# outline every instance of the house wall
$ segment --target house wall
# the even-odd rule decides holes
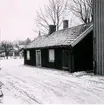
[[[54,49],[55,53],[55,62],[49,62],[49,51],[48,53],[49,49],[43,49],[41,50],[42,58],[42,66],[45,67],[51,68],[62,69],[62,49],[56,48],[58,49]]]
[[[23,51],[24,59],[24,64],[27,64],[26,59],[26,50]]]
[[[49,51],[48,53],[49,49],[43,49],[41,50],[42,58],[42,66],[45,67],[51,68],[62,69],[62,49],[56,48],[58,49],[54,49],[55,53],[55,62],[49,62]]]
[[[42,67],[52,68],[59,69],[63,69],[62,66],[62,60],[63,62],[62,57],[62,51],[64,50],[68,50],[69,52],[69,48],[68,47],[66,48],[42,48],[38,50],[41,50],[41,59]],[[36,50],[38,49],[25,49],[24,52],[24,64],[36,66]],[[54,49],[55,53],[55,61],[53,62],[49,62],[49,49]],[[29,50],[30,52],[30,56],[31,54],[30,60],[27,60],[26,57],[26,51]]]
[[[26,64],[36,66],[36,53],[34,49],[26,49],[28,50],[24,50],[24,64]],[[26,56],[26,52],[29,51],[30,51],[30,60],[27,60]]]
[[[73,54],[74,63],[73,61],[74,64],[74,70],[72,71],[82,71],[89,70],[93,70],[93,45],[92,34],[93,32],[90,33],[90,34],[86,36],[83,40],[74,47],[72,52]]]
[[[104,75],[104,0],[93,0],[93,5],[94,19],[94,23],[93,21],[94,25],[94,37],[93,35],[94,42],[93,40],[94,50],[93,48],[94,52],[93,50],[94,54],[93,52],[94,58],[94,67],[95,73],[100,75]]]

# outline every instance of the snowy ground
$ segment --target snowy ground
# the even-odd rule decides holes
[[[48,104],[104,104],[104,77],[96,76],[82,72],[74,73],[72,74],[67,72],[56,70],[49,69],[43,68],[39,68],[28,66],[24,66],[23,63],[23,59],[9,59],[7,60],[0,60],[0,65],[2,68],[0,71],[0,81],[3,83],[2,90],[4,94],[2,101],[3,104]]]

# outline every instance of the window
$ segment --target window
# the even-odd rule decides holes
[[[52,49],[50,49],[49,52],[49,62],[54,62],[55,58],[54,50]]]
[[[27,60],[30,60],[30,51],[27,51]]]

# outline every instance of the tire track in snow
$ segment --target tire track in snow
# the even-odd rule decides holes
[[[19,92],[20,93],[23,95],[24,95],[30,99],[28,100],[31,100],[37,103],[38,104],[42,104],[33,94],[29,93],[31,91],[27,92],[26,90],[29,90],[30,89],[32,92],[31,88],[27,86],[25,85],[27,84],[25,84],[21,81],[12,77],[13,76],[7,76],[5,79],[5,83],[4,87],[9,91],[12,91],[14,88],[14,91],[19,91],[17,93]],[[18,96],[20,97],[22,96],[17,94],[15,93],[14,92],[14,96]],[[19,84],[20,83],[22,84]],[[6,87],[6,85],[7,85],[7,86]],[[12,88],[12,89],[11,90],[11,88]],[[23,88],[24,88],[24,89],[23,90]],[[28,89],[28,88],[29,88],[29,89]]]
[[[36,84],[33,86],[38,86],[36,85],[40,86],[38,88],[42,87],[41,88],[41,90],[45,90],[44,89],[48,91],[49,93],[51,91],[57,95],[63,98],[66,96],[65,95],[67,96],[66,97],[70,97],[71,98],[73,96],[68,96],[67,93],[68,94],[66,90],[66,93],[64,88],[63,90],[61,86],[61,89],[59,86],[59,88],[56,86],[54,86],[54,87],[49,84],[46,83],[42,81],[38,82],[40,81],[36,79],[31,78],[33,79],[29,79],[31,80],[29,81],[36,80],[34,83]],[[53,82],[51,82],[51,83],[55,83]],[[49,81],[50,83],[50,79]],[[61,82],[60,83],[61,85]],[[57,98],[58,98],[58,97],[57,96]]]
[[[85,103],[86,102],[87,104],[88,99],[90,103],[91,97],[93,102],[91,103],[95,103],[99,100],[100,103],[100,99],[102,103],[104,101],[99,98],[101,97],[98,97],[99,93],[100,92],[95,90],[97,89],[94,89],[95,87],[88,84],[88,86],[85,85],[85,88],[83,85],[84,82],[81,83],[77,81],[75,82],[71,80],[68,80],[66,81],[62,79],[61,80],[57,78],[51,78],[51,80],[48,80],[45,84],[44,80],[40,82],[36,80],[34,83],[39,85],[40,84],[39,88],[41,86],[43,86],[48,89],[52,90],[54,93],[58,94],[58,91],[61,95],[59,96],[63,96],[65,95],[70,97],[70,92],[74,94],[71,94],[73,98],[75,97]],[[67,89],[65,94],[65,90],[63,87],[62,89],[62,85],[64,88],[64,86],[68,86],[65,88]],[[94,102],[93,99],[95,98],[97,101]],[[82,79],[78,78],[80,79],[77,78],[77,80],[81,81],[80,80]],[[55,84],[57,83],[59,83],[59,84]],[[63,93],[64,90],[64,95]],[[33,80],[32,78],[31,80]],[[61,94],[60,92],[61,90]],[[56,83],[55,82],[56,80]],[[61,86],[61,89],[60,87]],[[79,91],[76,91],[77,90]]]
[[[8,91],[15,92],[15,91],[17,92],[13,94],[15,95],[19,95],[17,96],[23,99],[28,103],[28,99],[30,99],[30,103],[36,102],[29,98],[30,97],[34,98],[33,96],[40,102],[45,104],[44,97],[48,98],[51,103],[53,101],[60,102],[56,100],[62,99],[61,103],[63,103],[66,101],[70,103],[71,99],[77,102],[78,103],[102,103],[102,102],[104,103],[103,97],[104,97],[103,93],[104,93],[103,85],[104,86],[103,82],[104,80],[103,78],[100,82],[98,79],[98,83],[96,79],[94,81],[92,77],[88,76],[75,77],[70,75],[63,72],[60,73],[59,71],[44,70],[39,68],[34,68],[30,66],[31,67],[19,66],[13,66],[12,71],[11,68],[7,68],[7,71],[3,71],[5,80],[5,86],[10,86]],[[39,97],[37,96],[41,95],[41,94],[37,92],[33,89],[37,89],[38,91],[42,91],[42,94],[43,96]],[[54,97],[52,97],[53,98],[55,97],[57,99],[50,99],[51,95],[54,95]],[[24,74],[19,76],[19,73],[26,73],[24,72],[28,73],[26,75]],[[22,93],[24,96],[25,97],[20,96]],[[11,75],[11,76],[9,75],[10,73]],[[13,84],[14,86],[14,87],[12,86]],[[27,95],[28,93],[29,97]],[[47,100],[46,103],[48,103]],[[73,79],[74,77],[74,81]],[[46,94],[45,96],[44,95],[45,94]],[[15,72],[17,73],[14,73]],[[91,78],[88,78],[89,77]],[[8,83],[9,82],[11,83]],[[31,86],[28,86],[29,85]],[[18,89],[15,89],[16,88]],[[14,90],[11,90],[12,89]]]
[[[73,91],[73,93],[72,95],[71,93],[73,100],[75,97],[76,101],[81,101],[79,102],[83,103],[87,102],[85,98],[84,99],[83,94],[87,97],[89,97],[90,94],[97,99],[98,98],[98,94],[95,94],[95,93],[92,95],[93,90],[94,92],[93,88],[84,87],[79,83],[69,80],[70,81],[60,80],[57,78],[52,78],[47,81],[44,81],[42,78],[41,82],[38,78],[37,80],[35,77],[31,78],[33,77],[29,78],[29,81],[33,81],[31,83],[33,82],[35,87],[36,86],[39,87],[37,88],[42,87],[41,89],[44,90],[44,89],[48,91],[52,90],[50,91],[52,91],[57,95],[63,97],[66,95],[68,97],[70,97],[70,92],[72,93],[71,91]],[[40,100],[38,103],[37,101],[37,99],[34,99],[36,98],[32,96],[22,89],[20,88],[23,86],[20,86],[21,84],[25,86],[26,86],[26,82],[25,85],[23,82],[21,79],[22,78],[18,78],[11,75],[9,75],[7,76],[7,80],[9,79],[8,83],[11,84],[12,87],[15,88],[15,89],[23,94],[24,94],[32,100],[37,102],[38,104],[41,104]],[[78,92],[74,91],[76,90],[85,90],[82,92],[83,91]],[[19,82],[19,81],[22,82],[20,85]],[[18,86],[14,84],[17,84],[18,83],[19,85]],[[64,86],[68,86],[65,88],[64,90]],[[66,91],[65,93],[65,89],[67,89]],[[59,84],[56,84],[57,82]],[[60,87],[61,85],[61,89]],[[63,89],[62,87],[63,85]],[[56,83],[55,82],[56,80]]]
[[[22,93],[23,95],[23,93],[27,96],[32,100],[39,104],[43,104],[42,103],[38,101],[38,98],[37,100],[35,96],[30,96],[30,94],[29,94],[25,91],[15,86],[13,83],[9,82],[12,86],[13,87],[18,91]]]
[[[80,99],[81,103],[84,103],[85,101],[82,97],[81,99],[81,95],[80,97],[81,93],[79,96],[78,93],[75,92],[72,88],[78,88],[77,85],[75,86],[72,85],[74,84],[68,83],[67,84],[59,80],[58,80],[57,84],[58,82],[61,84],[59,84],[56,86],[55,87],[56,83],[54,84],[55,83],[51,81],[51,84],[49,79],[49,83],[42,81],[43,82],[35,81],[34,83],[39,85],[40,88],[41,86],[47,90],[50,90],[54,92],[55,94],[64,98],[65,97],[71,97],[77,101],[79,101]],[[61,85],[63,85],[63,89],[62,87],[60,88]],[[85,95],[88,96],[88,94]],[[64,88],[65,87],[67,88]]]

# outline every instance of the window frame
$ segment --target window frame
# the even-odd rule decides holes
[[[55,50],[53,49],[49,49],[48,53],[49,51],[49,62],[50,62],[54,63],[55,61]]]
[[[30,60],[30,50],[27,50],[26,55],[26,59],[29,60]]]

